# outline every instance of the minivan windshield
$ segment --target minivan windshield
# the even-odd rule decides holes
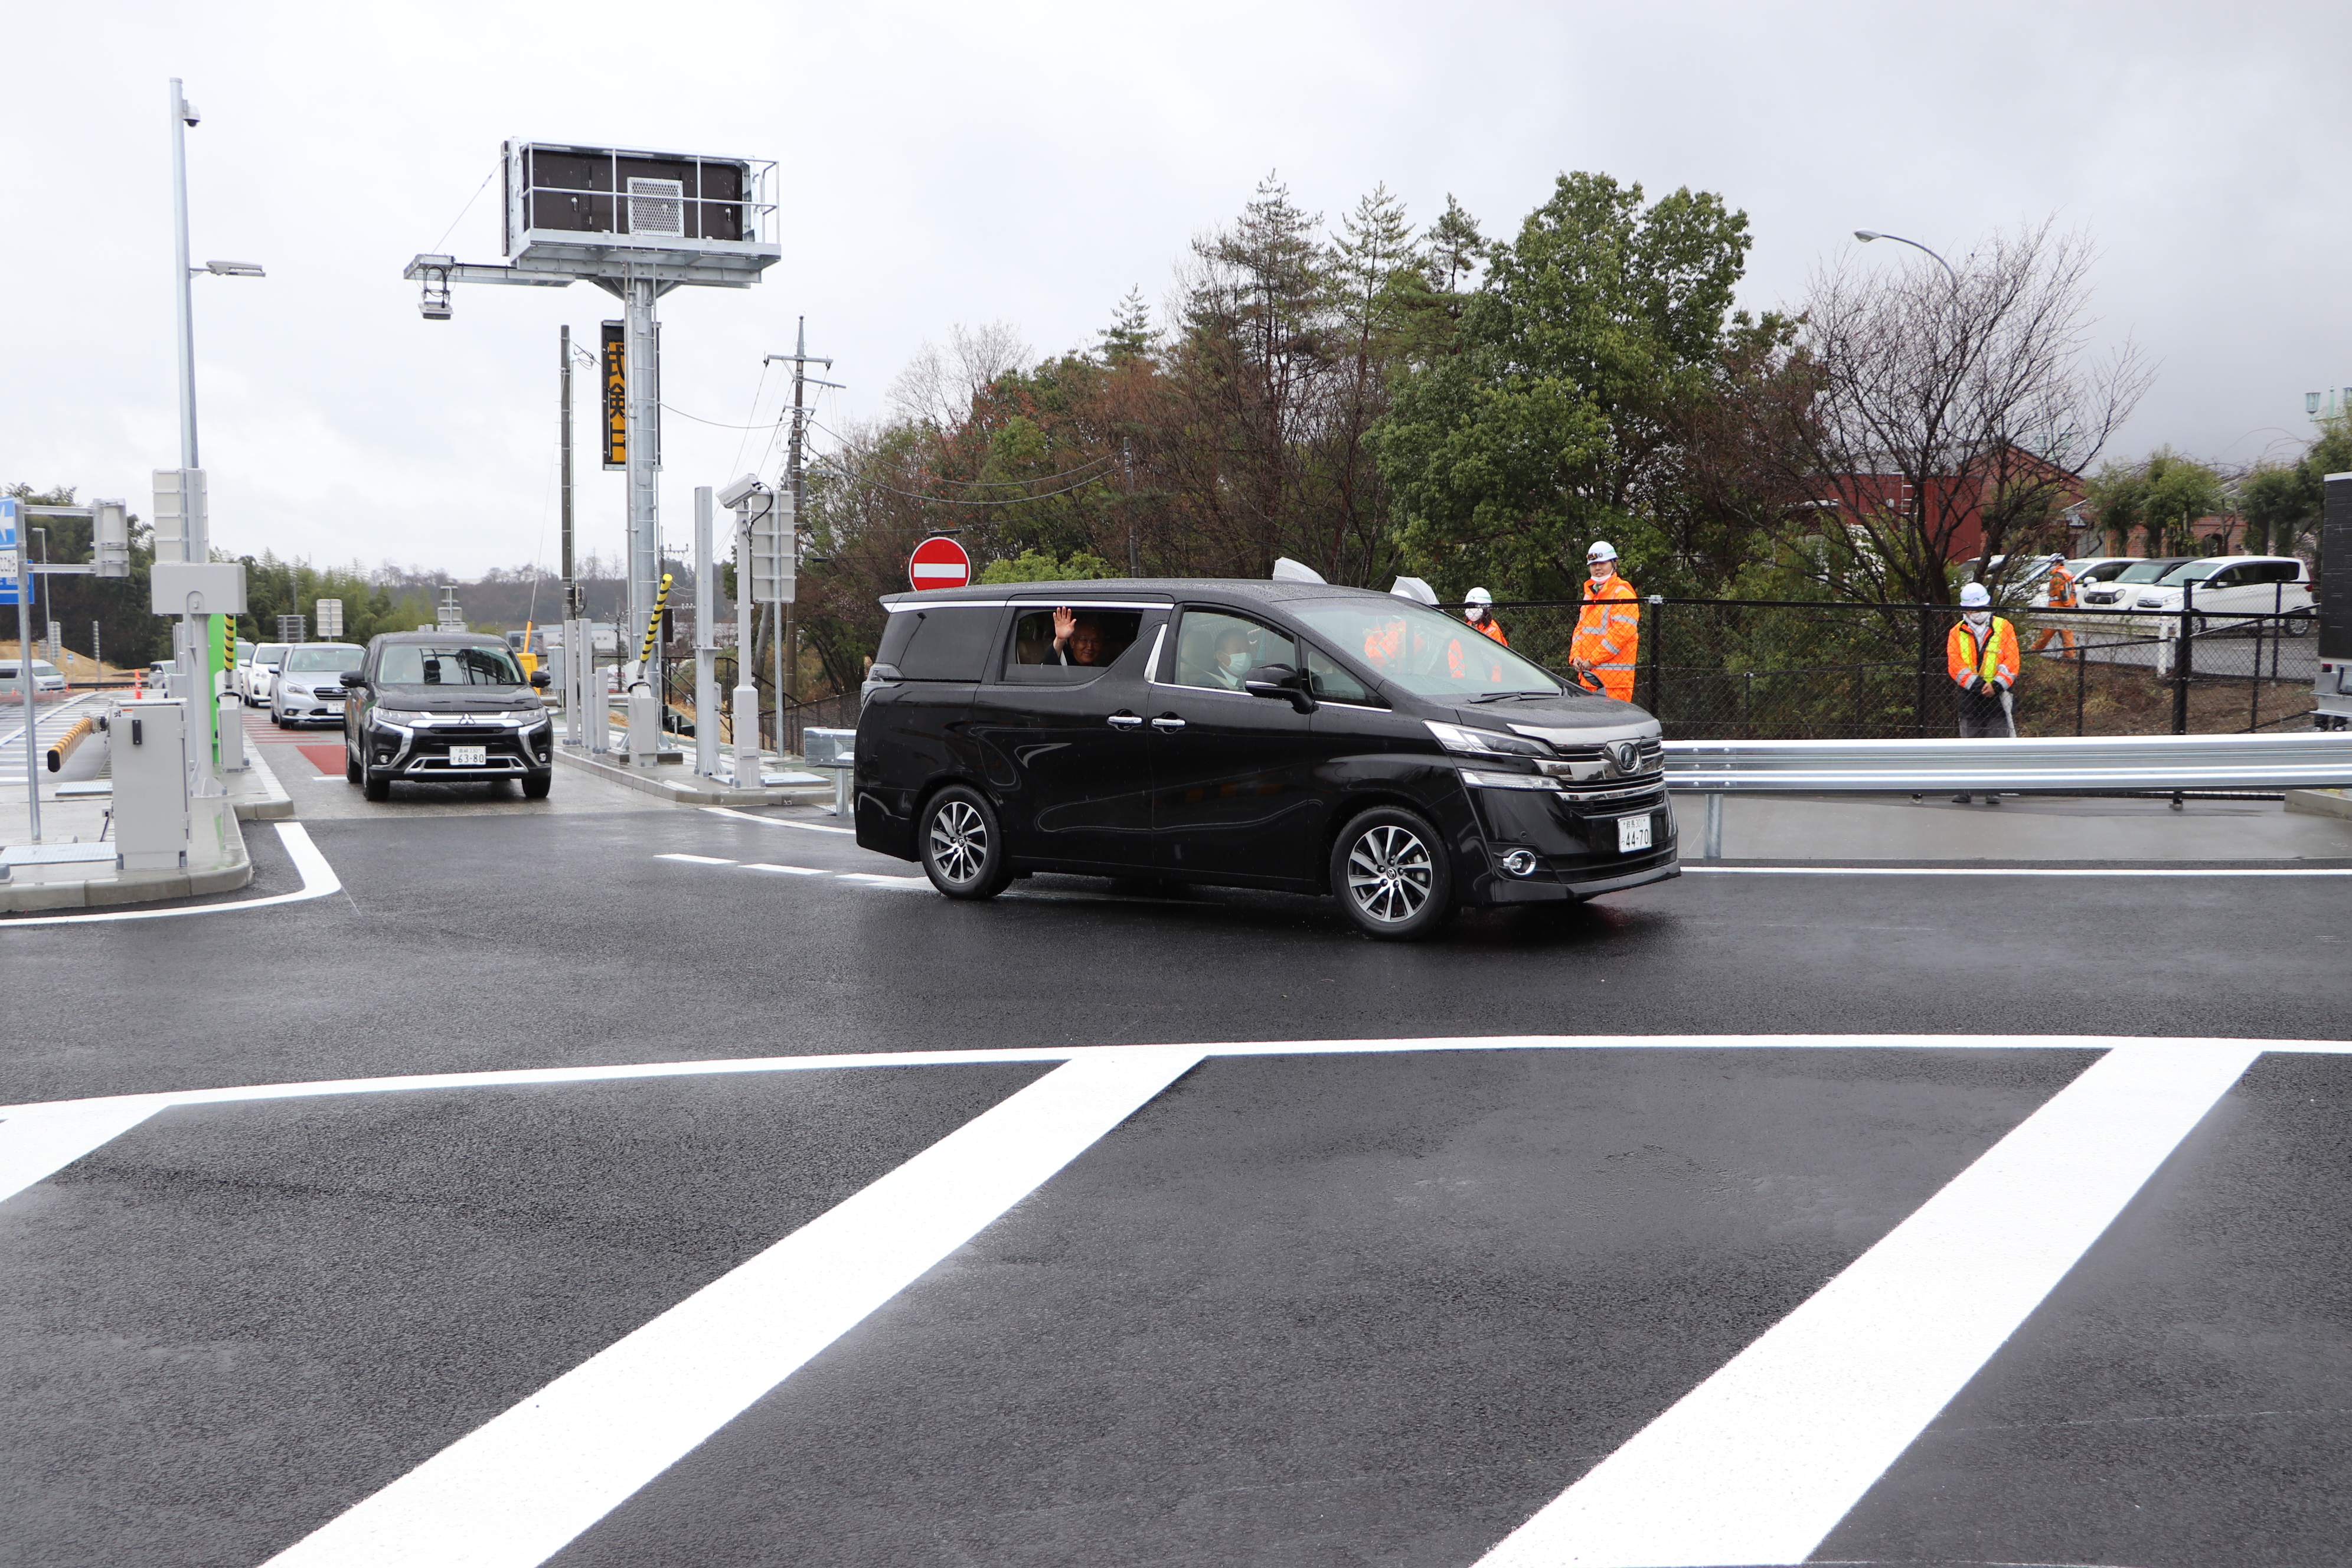
[[[376,679],[381,684],[394,686],[519,686],[524,682],[511,651],[505,647],[479,645],[450,646],[396,644],[383,647]]]
[[[327,645],[293,647],[288,654],[282,668],[285,674],[335,672],[356,668],[364,653],[360,647],[347,646]]]
[[[2118,584],[2147,584],[2156,582],[2182,563],[2182,558],[2167,558],[2136,562],[2116,575],[2113,581]]]
[[[2209,558],[2191,562],[2174,570],[2161,579],[2161,586],[2203,581],[2214,574],[2223,565],[2220,560]]]
[[[1506,692],[1549,696],[1559,695],[1559,683],[1545,670],[1460,621],[1416,604],[1392,597],[1387,600],[1320,600],[1286,605],[1296,617],[1342,650],[1361,659],[1378,674],[1417,696],[1465,701]]]
[[[281,663],[288,649],[288,645],[260,645],[255,649],[252,658],[257,665],[275,667]]]

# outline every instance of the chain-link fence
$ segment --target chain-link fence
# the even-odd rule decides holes
[[[1670,739],[1858,739],[1952,735],[1957,730],[1958,688],[1948,673],[1947,639],[1958,614],[1951,606],[1641,598],[1632,699],[1657,717]],[[2308,611],[2162,613],[2000,607],[2017,632],[2021,665],[2012,715],[2021,736],[2223,732],[2301,727],[2308,722],[2316,668],[2315,621]],[[1586,604],[1573,600],[1496,605],[1496,617],[1515,650],[1558,672],[1569,671]],[[1597,641],[1601,610],[1594,605],[1591,624]]]

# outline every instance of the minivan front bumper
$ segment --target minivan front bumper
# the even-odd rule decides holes
[[[1661,776],[1654,782],[1587,792],[1482,787],[1465,779],[1465,787],[1484,843],[1484,858],[1461,889],[1472,902],[1496,904],[1574,900],[1679,875],[1677,826]],[[1619,821],[1630,817],[1647,817],[1651,842],[1648,848],[1621,852]],[[1505,865],[1515,850],[1531,853],[1536,864],[1523,875],[1514,875]]]

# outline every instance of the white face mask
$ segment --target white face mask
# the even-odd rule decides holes
[[[1990,610],[1968,611],[1964,615],[1964,619],[1970,627],[1981,631],[1989,626],[1991,616]]]
[[[1613,575],[1615,568],[1613,560],[1594,560],[1588,563],[1591,574],[1595,580],[1604,581]]]
[[[1222,659],[1223,666],[1228,673],[1238,675],[1244,673],[1251,666],[1251,657],[1245,652],[1225,654]]]

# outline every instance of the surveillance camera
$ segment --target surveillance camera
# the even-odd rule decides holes
[[[756,474],[748,473],[719,491],[716,498],[719,505],[730,510],[739,508],[754,494],[763,488]]]
[[[200,115],[195,106],[183,99],[180,107],[184,124],[192,128],[199,124]]]

